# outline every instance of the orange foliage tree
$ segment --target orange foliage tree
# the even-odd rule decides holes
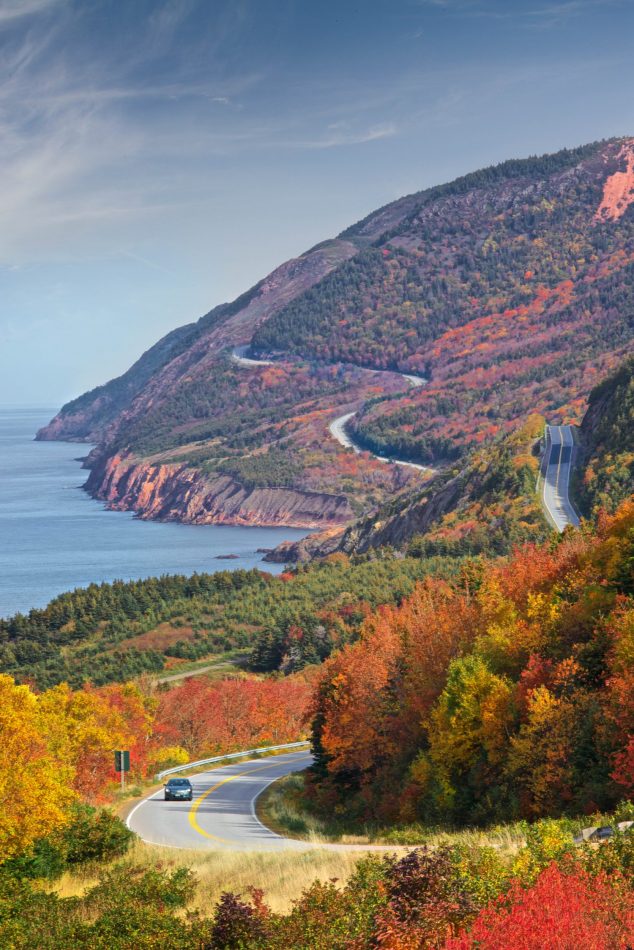
[[[469,569],[452,584],[426,580],[400,607],[383,609],[364,623],[360,639],[326,662],[316,694],[313,731],[318,763],[311,790],[325,802],[368,816],[483,821],[493,818],[532,817],[613,807],[634,785],[634,502],[625,502],[614,515],[602,517],[595,533],[589,527],[566,535],[556,544],[528,545],[507,558]]]

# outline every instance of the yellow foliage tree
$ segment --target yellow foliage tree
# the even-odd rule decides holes
[[[26,686],[18,686],[10,676],[0,675],[0,746],[2,753],[0,760],[0,860],[5,860],[25,850],[38,839],[65,823],[67,806],[76,798],[71,786],[74,771],[71,763],[58,756],[53,744],[45,739],[39,698]]]

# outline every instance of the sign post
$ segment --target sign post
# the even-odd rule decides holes
[[[126,750],[115,750],[114,755],[115,771],[120,772],[121,784],[121,790],[124,791],[125,787],[125,773],[130,770],[130,753]]]

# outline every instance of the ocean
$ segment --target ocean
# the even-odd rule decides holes
[[[281,528],[198,526],[140,521],[130,513],[108,511],[80,488],[88,476],[78,459],[87,454],[91,446],[73,443],[33,442],[35,432],[55,414],[56,409],[0,407],[0,618],[46,605],[57,594],[95,582],[135,579],[164,574],[204,572],[259,566],[263,556],[257,548],[272,548],[283,541],[299,539],[308,533],[304,530]],[[281,569],[280,565],[266,564],[262,567],[275,574]],[[217,559],[236,554],[235,560]]]

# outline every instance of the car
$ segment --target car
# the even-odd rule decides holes
[[[164,786],[164,801],[192,801],[193,793],[193,789],[190,781],[186,778],[170,778]]]

